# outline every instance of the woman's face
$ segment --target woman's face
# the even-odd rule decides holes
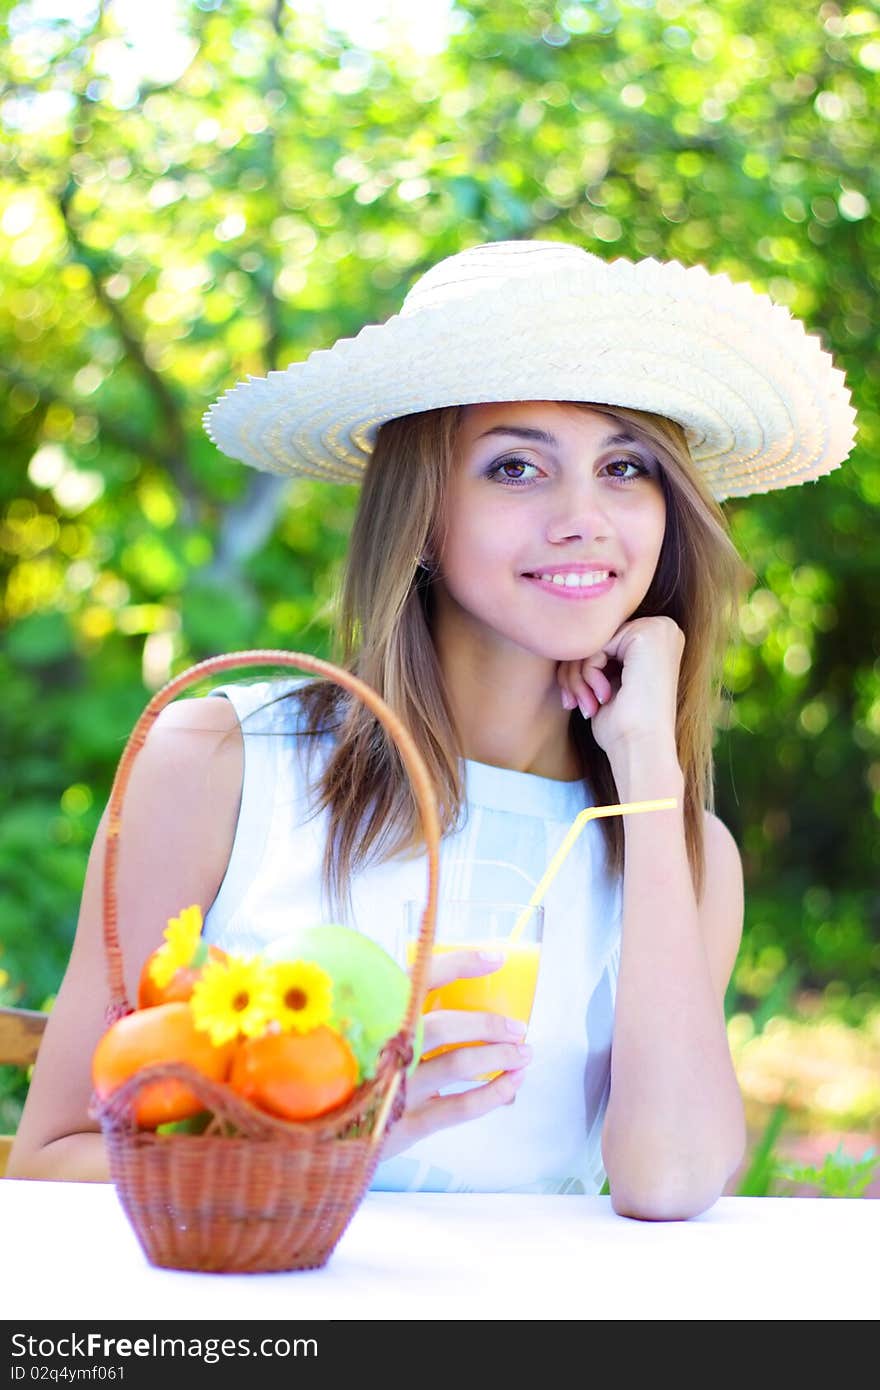
[[[595,653],[640,605],[654,576],[664,535],[666,511],[659,466],[647,447],[611,418],[583,408],[551,402],[519,402],[466,406],[447,498],[447,534],[440,560],[441,612],[447,595],[482,638],[509,643],[554,661],[577,659]]]

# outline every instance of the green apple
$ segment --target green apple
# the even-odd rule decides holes
[[[323,924],[300,928],[275,939],[261,954],[268,961],[304,960],[316,963],[330,975],[333,985],[333,1023],[343,1031],[357,1058],[364,1080],[374,1075],[380,1052],[387,1041],[399,1031],[410,996],[411,982],[408,974],[382,946],[364,934],[338,924]],[[407,1071],[412,1074],[420,1058],[423,1041],[423,1023],[419,1018],[413,1041],[413,1059]]]

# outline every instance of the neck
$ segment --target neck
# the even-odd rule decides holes
[[[450,615],[448,620],[436,622],[434,639],[455,724],[466,759],[561,781],[574,781],[583,776],[579,758],[570,735],[570,713],[562,707],[556,673],[558,662],[533,655],[512,643],[503,644],[476,633]]]

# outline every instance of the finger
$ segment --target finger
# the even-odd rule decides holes
[[[579,672],[572,677],[571,689],[577,704],[585,718],[592,718],[601,706],[601,702]]]
[[[503,963],[503,956],[500,952],[496,953],[471,950],[445,952],[431,957],[428,969],[428,989],[434,989],[460,978],[470,978],[488,974],[499,969]]]
[[[506,1043],[522,1041],[527,1031],[527,1025],[498,1013],[478,1010],[452,1010],[436,1009],[423,1015],[423,1051],[427,1052],[438,1046],[467,1042]]]
[[[566,683],[570,678],[572,674],[578,674],[582,667],[589,665],[601,668],[605,666],[608,660],[608,654],[603,648],[595,653],[577,659],[561,661],[557,663],[557,679],[561,685]]]
[[[588,684],[592,684],[594,676],[598,677],[600,682],[611,682],[614,674],[615,664],[613,660],[606,659],[602,665],[594,664],[592,660],[586,660],[578,664],[573,675],[574,680],[583,680]]]
[[[464,1092],[449,1096],[429,1095],[416,1096],[413,1084],[415,1076],[408,1082],[408,1104],[400,1123],[405,1123],[412,1136],[410,1143],[440,1129],[477,1118],[504,1104],[513,1103],[524,1079],[527,1070],[522,1067],[506,1072],[490,1081]]]
[[[577,699],[573,691],[572,684],[574,678],[580,673],[581,661],[558,662],[556,676],[559,687],[562,706],[567,710],[574,710],[577,706]]]
[[[525,1069],[519,1067],[467,1092],[447,1097],[436,1096],[425,1101],[416,1101],[412,1096],[411,1081],[407,1082],[407,1094],[405,1112],[385,1136],[382,1148],[382,1160],[390,1158],[435,1131],[477,1118],[500,1106],[513,1104],[525,1076]]]
[[[559,662],[556,671],[556,679],[561,691],[570,690],[572,679],[580,674],[582,668],[594,664],[600,667],[605,664],[605,653],[597,653],[595,657],[580,658],[576,660]]]
[[[419,1103],[437,1095],[442,1088],[462,1082],[479,1082],[489,1076],[495,1077],[499,1073],[527,1068],[532,1059],[532,1051],[526,1044],[465,1045],[452,1047],[433,1057],[421,1061],[409,1081],[409,1087],[414,1100]]]
[[[569,684],[571,663],[561,661],[557,664],[556,675],[557,683],[559,687],[561,702],[564,708],[570,710],[576,708],[576,700],[571,692]]]
[[[605,648],[608,655],[621,662],[625,659],[627,650],[632,641],[638,637],[640,630],[645,631],[639,624],[645,624],[645,619],[626,621],[605,643]],[[654,619],[647,619],[649,623]]]
[[[613,693],[612,685],[606,675],[596,668],[590,667],[581,675],[584,682],[593,692],[601,705],[607,704]]]

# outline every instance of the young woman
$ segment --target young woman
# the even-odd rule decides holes
[[[387,1136],[374,1188],[598,1193],[607,1174],[614,1211],[642,1219],[687,1219],[715,1202],[745,1152],[744,1110],[726,1038],[723,1002],[740,941],[744,909],[741,859],[731,834],[712,812],[712,743],[723,656],[748,572],[731,545],[719,499],[813,480],[842,462],[852,446],[854,417],[841,374],[797,321],[746,286],[675,264],[606,262],[562,242],[508,242],[474,247],[435,265],[411,290],[399,315],[286,370],[235,387],[208,412],[208,431],[225,452],[256,468],[363,482],[342,597],[338,661],[374,686],[411,730],[434,778],[442,824],[440,897],[527,898],[583,805],[674,797],[676,810],[592,822],[548,890],[541,970],[528,1039],[500,1015],[437,1010],[424,1018],[424,1050],[470,1042],[420,1062],[408,1084],[406,1111]],[[424,860],[417,808],[395,746],[365,707],[325,680],[242,681],[164,710],[134,768],[120,841],[119,914],[131,991],[168,918],[190,903],[203,905],[206,938],[239,953],[258,949],[295,924],[345,919],[393,951],[405,900],[424,896]],[[92,849],[72,957],[49,1023],[8,1171],[12,1176],[106,1180],[102,1138],[88,1117],[90,1059],[106,1009],[99,893],[105,833],[103,821]],[[471,950],[434,960],[430,986],[498,968]]]

